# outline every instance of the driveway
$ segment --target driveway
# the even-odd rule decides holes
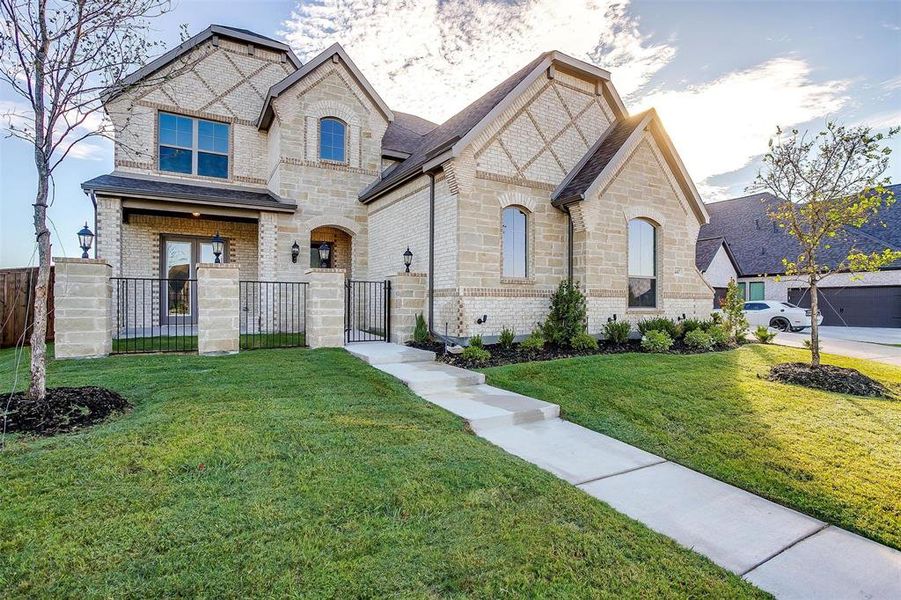
[[[873,327],[853,327],[831,326],[820,326],[820,338],[829,339],[856,341],[887,345],[901,345],[901,328]]]
[[[854,327],[820,326],[820,333],[821,352],[856,358],[867,359],[901,367],[901,328],[876,328]],[[810,339],[809,329],[799,333],[779,332],[773,343],[795,347],[803,347],[804,340]]]

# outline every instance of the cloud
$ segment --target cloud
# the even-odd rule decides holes
[[[866,126],[878,130],[901,126],[901,110],[889,110],[867,116],[856,121],[854,125]]]
[[[896,90],[901,89],[901,74],[884,81],[880,84],[883,89],[888,91],[892,91]]]
[[[111,151],[111,142],[103,137],[92,137],[73,143],[80,137],[91,132],[106,132],[107,124],[101,111],[95,111],[88,114],[84,120],[68,134],[66,138],[58,148],[54,156],[59,156],[69,147],[67,158],[86,160],[102,160],[108,157]],[[0,129],[8,130],[13,127],[20,131],[33,132],[33,109],[23,101],[0,100]],[[55,129],[57,136],[65,134],[65,126],[60,122]],[[74,124],[77,120],[77,114],[73,111],[70,118]]]
[[[655,107],[692,177],[706,189],[715,192],[718,187],[709,185],[708,178],[740,169],[767,151],[767,143],[778,125],[785,127],[801,124],[835,113],[849,101],[845,93],[848,86],[846,81],[813,82],[810,77],[811,69],[805,61],[795,58],[777,58],[748,69],[729,73],[713,81],[679,90],[658,91],[640,99],[639,108]]]
[[[610,70],[619,92],[625,96],[641,88],[656,72],[671,61],[676,51],[670,44],[652,43],[639,29],[638,20],[629,14],[627,3],[614,0],[569,0],[564,8],[558,0],[534,0],[515,2],[464,0],[377,0],[319,0],[311,2],[300,1],[285,25],[283,35],[303,60],[307,60],[335,41],[339,41],[390,106],[441,122],[546,50],[559,50]]]

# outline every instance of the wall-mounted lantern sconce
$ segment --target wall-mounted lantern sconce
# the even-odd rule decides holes
[[[300,248],[296,240],[291,247],[291,259],[292,263],[296,263],[300,252]]]
[[[213,253],[215,258],[214,262],[217,264],[221,264],[221,257],[223,252],[224,246],[224,240],[217,231],[213,237],[211,241]]]
[[[408,245],[406,250],[403,255],[404,264],[406,273],[410,273],[410,267],[412,263],[413,254]]]
[[[610,317],[606,318],[608,323],[617,321],[617,315],[615,314],[613,314],[612,318]]]
[[[478,325],[485,324],[483,323],[487,322],[487,315],[484,315],[476,321]]]
[[[90,258],[88,253],[92,245],[94,235],[88,227],[87,222],[86,222],[83,228],[78,233],[79,245],[83,251],[82,258],[85,259]]]
[[[330,254],[330,246],[324,242],[319,246],[318,251],[320,259],[320,268],[327,268]]]

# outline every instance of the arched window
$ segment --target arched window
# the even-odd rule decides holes
[[[324,118],[320,120],[319,137],[319,159],[341,162],[345,162],[346,144],[346,127],[345,123],[335,118]]]
[[[523,278],[527,276],[527,214],[522,208],[511,206],[503,209],[503,277],[518,277]]]
[[[656,307],[656,227],[649,221],[642,219],[632,219],[628,225],[628,307],[651,308]]]

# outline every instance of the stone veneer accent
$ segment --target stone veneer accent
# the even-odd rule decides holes
[[[55,336],[54,356],[59,359],[78,358],[95,358],[109,355],[112,348],[112,335],[110,314],[112,289],[110,282],[112,270],[105,260],[68,258],[54,258],[55,266],[54,300]]]
[[[306,273],[309,283],[307,293],[306,337],[307,345],[311,348],[330,347],[344,347],[345,307],[345,272],[341,269],[308,269]]]
[[[199,263],[196,268],[197,276],[198,334],[198,352],[202,355],[213,355],[234,354],[239,351],[239,269],[237,265],[225,264]]]
[[[390,306],[391,322],[391,342],[402,344],[412,339],[417,315],[422,314],[425,318],[427,309],[427,273],[408,273],[402,272],[389,277],[391,284]]]

